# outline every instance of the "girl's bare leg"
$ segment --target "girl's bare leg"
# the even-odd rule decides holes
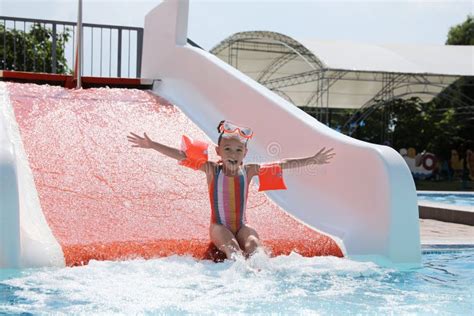
[[[211,224],[210,231],[210,237],[213,244],[220,250],[225,253],[228,259],[232,259],[232,255],[238,253],[242,253],[240,246],[232,232],[224,226],[219,224]]]
[[[257,232],[252,227],[245,225],[243,225],[238,232],[236,237],[239,245],[244,251],[246,256],[248,256],[252,254],[256,251],[258,247],[261,247],[261,243]]]

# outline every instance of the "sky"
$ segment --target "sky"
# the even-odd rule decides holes
[[[380,0],[365,1],[353,0],[342,1],[338,0],[238,0],[190,0],[188,37],[204,48],[209,50],[220,42],[236,32],[254,30],[276,31],[297,39],[337,40],[378,44],[428,44],[443,45],[446,40],[449,28],[464,21],[468,15],[474,12],[474,1],[464,0],[394,0],[390,1]],[[83,10],[84,22],[102,24],[110,24],[143,27],[145,14],[162,1],[156,0],[83,0]],[[0,15],[9,16],[67,21],[77,21],[77,0],[0,0]]]

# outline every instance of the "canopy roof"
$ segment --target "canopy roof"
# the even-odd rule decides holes
[[[470,46],[416,45],[379,45],[337,41],[303,40],[296,40],[282,34],[272,32],[253,31],[236,33],[214,47],[210,52],[298,106],[311,106],[333,108],[358,108],[365,107],[379,100],[387,100],[391,98],[408,98],[417,96],[427,102],[461,76],[474,76],[474,48]]]
[[[299,40],[301,44],[318,57],[327,68],[332,69],[387,72],[421,74],[432,74],[448,76],[474,76],[474,46],[424,45],[380,45],[335,41]]]

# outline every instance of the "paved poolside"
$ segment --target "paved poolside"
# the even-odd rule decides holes
[[[467,225],[454,223],[445,222],[429,219],[420,219],[420,230],[421,244],[425,245],[426,244],[474,244],[474,226]]]

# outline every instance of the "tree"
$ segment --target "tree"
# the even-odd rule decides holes
[[[449,94],[447,98],[441,102],[443,107],[454,109],[454,114],[458,116],[455,118],[463,124],[459,131],[458,138],[459,143],[472,144],[474,137],[474,77],[464,77],[459,79],[450,86],[450,91],[444,92]],[[450,28],[447,38],[446,45],[474,45],[474,17],[469,14],[464,22]]]
[[[52,63],[53,39],[53,31],[38,23],[34,23],[29,31],[5,28],[5,25],[0,25],[0,38],[4,38],[5,40],[0,41],[0,56],[1,60],[0,65],[1,69],[10,70],[53,73]],[[70,71],[67,65],[67,61],[65,57],[65,43],[69,40],[70,36],[69,29],[65,29],[64,32],[56,34],[56,73],[69,73]]]
[[[474,18],[472,15],[468,15],[466,21],[460,24],[454,26],[450,28],[447,39],[446,44],[449,45],[474,45]]]
[[[469,14],[464,22],[454,26],[450,28],[447,38],[446,45],[474,45],[474,17]],[[464,77],[461,78],[451,85],[450,90],[451,88],[452,92],[450,96],[452,101],[456,101],[456,103],[472,103],[469,105],[474,106],[472,102],[474,99],[474,77]]]

